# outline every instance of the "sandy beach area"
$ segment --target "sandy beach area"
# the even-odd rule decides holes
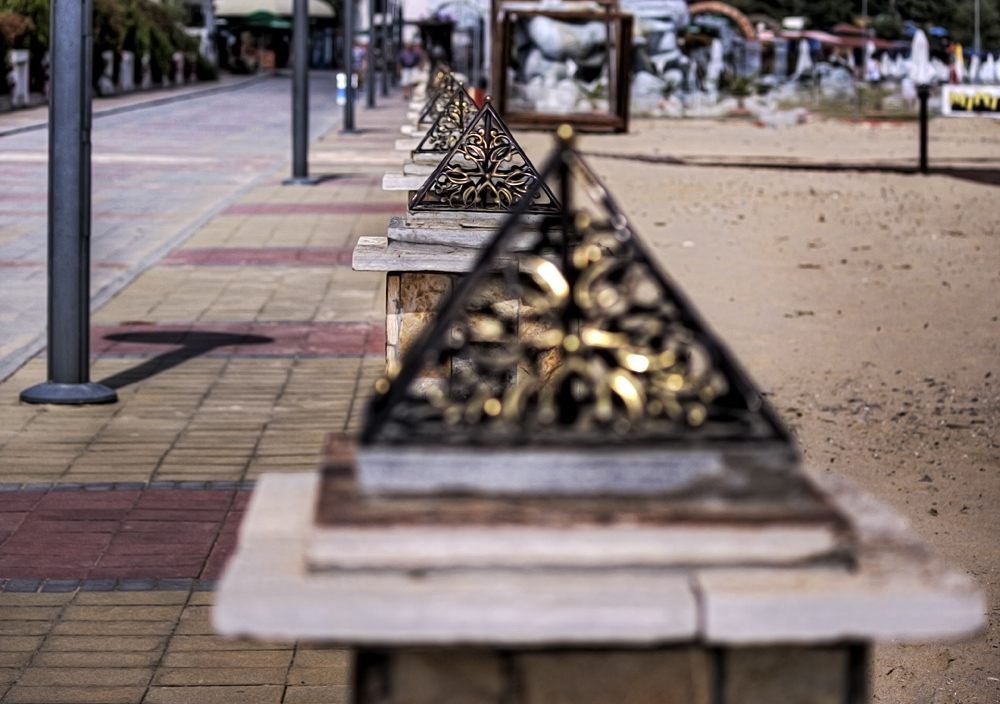
[[[931,176],[904,172],[917,164],[917,123],[859,124],[831,121],[775,128],[734,121],[635,121],[629,135],[581,137],[580,150],[595,155],[590,161],[663,264],[746,367],[798,438],[809,471],[842,473],[908,517],[917,532],[951,563],[972,575],[987,595],[989,628],[963,642],[942,644],[880,644],[874,662],[874,697],[878,702],[999,702],[1000,691],[1000,375],[1000,120],[937,118],[930,125]],[[546,153],[548,136],[517,134],[530,155]]]

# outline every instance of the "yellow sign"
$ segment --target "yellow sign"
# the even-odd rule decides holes
[[[942,92],[942,115],[980,115],[1000,118],[1000,87],[990,86],[965,86],[945,85]]]

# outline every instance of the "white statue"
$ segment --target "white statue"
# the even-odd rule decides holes
[[[13,107],[27,107],[29,103],[30,52],[26,50],[11,50],[10,59],[12,65],[11,74],[11,103]]]
[[[796,63],[796,67],[791,79],[796,80],[800,78],[807,73],[811,73],[813,66],[809,41],[803,37],[799,42],[798,47],[798,55]]]
[[[980,83],[991,84],[996,82],[997,68],[993,54],[988,54],[986,60],[981,67],[978,78]]]
[[[934,70],[931,64],[928,40],[923,30],[918,29],[915,33],[911,47],[911,61],[910,76],[915,85],[925,85],[931,82],[934,77]]]
[[[140,81],[140,88],[143,90],[149,90],[152,86],[151,58],[149,53],[144,53],[141,59],[141,68],[140,72],[141,76]]]
[[[101,52],[101,57],[103,64],[103,70],[101,75],[98,80],[98,91],[100,95],[105,96],[111,95],[115,93],[115,86],[113,78],[114,62],[114,53],[109,50]]]
[[[133,52],[127,51],[121,51],[121,61],[119,75],[119,88],[121,92],[131,92],[135,90],[134,73],[135,70],[134,61],[135,56]]]
[[[721,75],[725,67],[723,57],[723,48],[721,40],[713,38],[710,49],[710,56],[706,71],[706,80],[707,88],[709,93],[717,93]]]
[[[974,54],[973,55],[970,61],[968,72],[968,78],[970,83],[975,83],[978,81],[979,71],[981,67],[981,61],[978,55]]]
[[[172,65],[173,71],[172,80],[175,85],[181,85],[185,82],[184,69],[184,57],[182,52],[175,52],[172,57]]]

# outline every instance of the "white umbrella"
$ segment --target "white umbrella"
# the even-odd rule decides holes
[[[955,77],[958,84],[964,83],[965,79],[965,68],[963,60],[961,58],[959,53],[956,53],[954,60]]]
[[[911,61],[910,76],[915,84],[920,85],[929,83],[933,77],[933,70],[930,64],[930,59],[929,44],[926,36],[923,31],[918,29],[915,33],[911,46]]]
[[[970,83],[976,83],[979,79],[979,72],[981,65],[980,57],[974,53],[970,61],[968,72]]]
[[[888,52],[884,52],[881,57],[880,64],[880,69],[883,79],[888,79],[891,75],[892,65]]]

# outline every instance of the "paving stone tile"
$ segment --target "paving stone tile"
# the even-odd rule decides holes
[[[42,651],[86,652],[105,651],[138,652],[162,649],[166,646],[166,637],[150,636],[125,636],[121,635],[97,636],[69,635],[54,634],[48,636],[42,646]]]
[[[44,639],[39,636],[29,636],[23,635],[21,636],[6,636],[0,639],[0,652],[34,651],[38,649]]]
[[[317,686],[287,686],[283,704],[346,704],[351,701],[351,688],[346,685],[321,685]]]
[[[73,603],[78,606],[101,606],[112,605],[127,606],[160,605],[169,606],[184,605],[187,601],[186,593],[173,591],[165,592],[160,591],[138,592],[123,592],[118,590],[111,592],[98,592],[78,593]]]
[[[181,610],[180,606],[147,605],[125,606],[120,605],[94,606],[72,604],[66,608],[63,618],[67,620],[108,621],[155,621],[176,620]]]
[[[281,704],[285,687],[274,685],[248,686],[238,685],[236,686],[197,686],[175,687],[150,687],[142,704],[235,704]]]
[[[9,606],[54,606],[66,604],[73,600],[74,596],[72,593],[40,593],[36,594],[14,593],[4,593],[0,595],[0,609]]]
[[[290,647],[286,649],[266,651],[206,651],[198,652],[192,651],[182,652],[174,651],[165,653],[162,662],[162,667],[177,668],[207,668],[211,667],[226,668],[282,668],[286,673],[292,659],[293,652]]]
[[[4,608],[0,608],[0,621],[55,621],[59,617],[62,607],[9,606],[5,606]]]
[[[320,667],[313,667],[307,668],[294,666],[288,671],[287,684],[292,685],[348,685],[350,680],[350,669],[333,667],[328,668]]]
[[[287,671],[285,667],[184,667],[174,668],[165,666],[158,669],[152,683],[153,685],[172,686],[207,685],[262,685],[269,684],[284,685]]]
[[[104,668],[116,667],[133,668],[151,668],[156,666],[162,653],[158,650],[134,652],[110,651],[85,652],[67,651],[47,651],[36,653],[31,661],[32,667]]]
[[[168,636],[173,632],[176,625],[174,621],[60,621],[52,625],[51,630],[52,635],[79,636]]]
[[[26,669],[19,680],[19,684],[25,686],[146,686],[153,674],[152,668],[136,668],[114,667],[99,668],[61,667],[38,667],[32,666]]]
[[[8,652],[4,652],[0,651],[0,667],[11,668],[24,668],[31,660],[34,653],[30,651]]]
[[[146,691],[145,687],[119,687],[97,686],[90,687],[72,686],[25,686],[17,683],[7,693],[3,701],[8,704],[140,704]]]
[[[222,651],[231,650],[248,651],[263,650],[267,651],[284,649],[290,647],[285,643],[271,643],[245,639],[233,639],[210,635],[175,635],[170,640],[167,647],[167,652],[212,651]]]

